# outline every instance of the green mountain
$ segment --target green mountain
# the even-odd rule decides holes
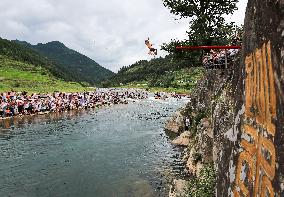
[[[62,76],[69,77],[61,70],[51,61],[45,58],[33,50],[27,48],[23,46],[13,42],[0,38],[0,92],[7,91],[12,89],[18,91],[41,92],[64,91],[82,91],[86,88],[78,83],[74,82],[67,82],[62,80]]]
[[[103,80],[105,80],[113,76],[114,74],[113,72],[99,65],[98,63],[84,55],[81,54],[74,50],[68,48],[62,43],[58,41],[54,41],[44,44],[32,45],[26,42],[16,40],[15,42],[21,44],[26,47],[34,50],[40,54],[56,63],[59,69],[63,71],[67,76],[62,77],[66,80],[70,80],[80,82],[87,82],[91,84],[97,84]]]
[[[5,56],[9,58],[17,61],[26,63],[34,65],[39,65],[47,69],[48,70],[56,77],[64,79],[68,78],[68,75],[59,67],[55,65],[55,63],[48,59],[44,57],[35,51],[18,44],[5,39],[0,38],[0,55]]]
[[[107,80],[102,83],[104,87],[123,86],[128,87],[157,88],[166,88],[170,91],[183,92],[188,92],[191,88],[195,86],[196,82],[202,77],[204,71],[202,67],[189,67],[188,62],[184,60],[177,60],[169,56],[164,58],[162,57],[150,60],[151,61],[142,60],[135,63],[127,67],[122,67],[115,76]]]

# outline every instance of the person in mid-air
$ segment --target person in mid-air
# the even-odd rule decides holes
[[[145,40],[145,42],[146,46],[150,49],[149,50],[148,54],[151,55],[157,55],[157,49],[153,48],[153,44],[150,43],[149,36],[147,40]]]

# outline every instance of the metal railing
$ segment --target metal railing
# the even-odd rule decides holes
[[[207,68],[221,68],[223,67],[228,68],[228,63],[230,63],[234,61],[239,49],[241,49],[241,46],[238,46],[233,45],[229,46],[177,46],[176,49],[179,50],[223,50],[218,52],[214,51],[210,53],[212,54],[203,56],[202,61],[204,67]]]

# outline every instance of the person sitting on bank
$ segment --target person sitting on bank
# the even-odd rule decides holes
[[[6,101],[5,100],[1,100],[0,98],[0,114],[2,118],[5,118],[6,116],[7,105],[8,105]]]
[[[186,116],[185,121],[185,130],[188,131],[189,129],[190,124],[190,120],[188,116]]]

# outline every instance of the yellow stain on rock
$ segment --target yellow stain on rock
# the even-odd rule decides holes
[[[276,117],[276,98],[273,68],[271,54],[271,44],[269,41],[268,43],[264,43],[262,47],[257,49],[246,57],[245,62],[246,67],[245,92],[245,123],[242,128],[243,136],[247,136],[246,139],[242,139],[240,144],[243,150],[239,155],[236,176],[234,195],[237,196],[274,196],[274,192],[272,184],[275,174],[275,165],[276,161],[274,141],[275,131],[275,125],[273,121]]]

